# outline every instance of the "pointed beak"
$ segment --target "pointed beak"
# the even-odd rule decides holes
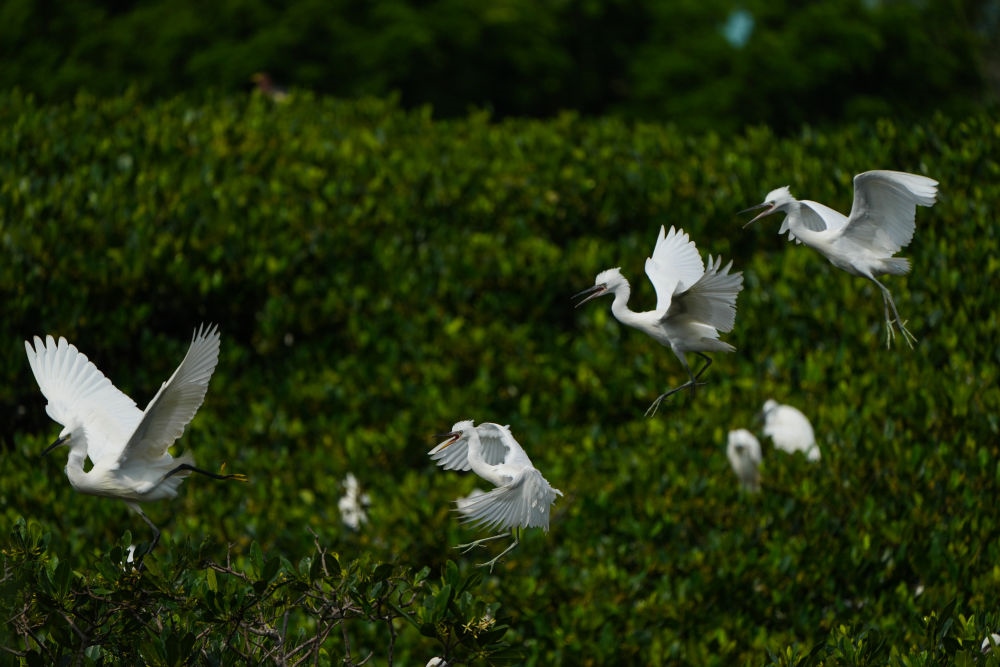
[[[438,445],[437,449],[440,450],[452,445],[460,439],[463,433],[456,431],[442,434],[436,434],[436,437],[445,440]]]
[[[579,307],[591,300],[599,297],[607,293],[607,288],[605,284],[597,284],[578,293],[571,298],[575,299],[581,297],[585,297],[574,306]]]
[[[70,437],[70,435],[66,435],[66,436],[59,438],[50,445],[43,451],[42,456],[46,455],[55,449],[64,444]]]
[[[744,229],[754,222],[775,212],[776,208],[772,202],[764,202],[764,203],[753,206],[743,210],[737,214],[740,215],[759,210],[764,209],[762,212],[746,223],[743,227]]]

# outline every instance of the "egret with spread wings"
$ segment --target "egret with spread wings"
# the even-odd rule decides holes
[[[193,471],[217,479],[247,480],[243,475],[220,475],[196,468],[190,452],[175,458],[167,450],[182,434],[202,403],[218,360],[220,337],[218,329],[201,327],[195,334],[184,360],[142,412],[133,400],[116,388],[86,356],[64,338],[34,338],[34,346],[26,341],[25,346],[30,367],[47,402],[46,413],[64,427],[56,440],[44,453],[63,445],[70,449],[65,471],[72,487],[80,493],[121,499],[153,529],[153,539],[147,551],[155,547],[161,532],[141,509],[139,503],[175,497],[184,478]],[[89,471],[84,467],[88,457],[93,465]]]
[[[552,487],[532,464],[524,450],[511,434],[509,427],[487,422],[475,427],[472,420],[457,422],[450,432],[439,437],[447,438],[428,453],[445,470],[472,471],[496,487],[491,491],[464,499],[456,506],[464,520],[491,529],[510,529],[514,540],[499,556],[481,565],[490,567],[491,571],[496,562],[519,544],[519,532],[521,528],[539,527],[548,532],[552,504],[562,492]],[[507,532],[458,546],[466,551],[490,541],[507,537]]]
[[[853,275],[867,278],[880,289],[883,297],[887,332],[887,347],[891,346],[894,336],[894,324],[911,348],[916,340],[900,318],[890,291],[875,276],[884,274],[903,275],[909,272],[911,263],[906,259],[892,256],[910,243],[915,231],[915,211],[917,205],[928,207],[935,203],[938,182],[927,177],[898,171],[876,170],[861,173],[854,177],[854,198],[850,215],[846,216],[818,202],[794,199],[787,186],[770,191],[762,204],[747,209],[741,213],[764,209],[746,225],[780,211],[786,214],[778,234],[788,232],[789,238],[819,251],[835,266]]]
[[[737,294],[742,290],[743,272],[730,273],[732,261],[722,268],[721,257],[714,259],[709,254],[707,266],[702,260],[694,243],[683,230],[671,228],[667,234],[662,225],[652,256],[646,260],[645,270],[657,293],[657,305],[655,311],[635,312],[628,308],[630,285],[618,268],[608,269],[597,275],[594,286],[574,296],[583,298],[576,307],[603,295],[613,294],[612,313],[619,322],[643,331],[663,345],[671,348],[682,364],[689,377],[689,382],[659,395],[647,411],[646,415],[653,416],[662,400],[676,392],[689,387],[693,394],[700,378],[713,361],[704,352],[730,352],[736,350],[733,346],[719,339],[719,332],[731,332],[735,322]],[[692,371],[685,357],[686,352],[694,352],[705,362],[696,374]]]

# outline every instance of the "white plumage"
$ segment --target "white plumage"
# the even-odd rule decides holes
[[[742,488],[755,493],[760,490],[760,478],[759,467],[762,461],[762,455],[761,446],[757,438],[749,431],[745,429],[730,430],[727,439],[727,457],[733,470],[740,481]]]
[[[832,264],[849,273],[872,281],[882,292],[887,328],[887,347],[894,338],[893,324],[897,327],[910,347],[916,339],[906,328],[898,313],[890,292],[875,276],[884,274],[902,275],[910,271],[909,260],[892,256],[911,242],[914,234],[916,206],[930,206],[935,203],[938,182],[926,177],[898,171],[874,170],[854,176],[854,198],[850,215],[846,216],[818,202],[794,199],[787,186],[772,190],[762,203],[743,212],[764,209],[746,225],[777,212],[786,213],[778,233],[788,232],[789,238],[813,248],[823,254]]]
[[[457,509],[465,521],[493,530],[515,530],[513,543],[495,559],[483,564],[491,566],[520,542],[516,532],[520,528],[537,527],[547,531],[550,523],[551,507],[561,491],[554,489],[533,465],[523,449],[511,434],[509,427],[489,422],[475,426],[472,420],[457,422],[450,433],[442,435],[447,439],[428,452],[432,459],[445,470],[472,471],[495,486],[491,491],[466,497],[457,502]],[[503,534],[459,546],[467,550],[484,542],[507,536]]]
[[[793,406],[780,404],[769,398],[764,404],[762,412],[764,420],[764,434],[772,439],[776,448],[789,453],[803,452],[809,461],[819,461],[821,457],[820,449],[816,443],[813,428],[807,417],[799,410]]]
[[[89,360],[64,338],[34,338],[34,347],[26,340],[25,347],[30,367],[47,402],[46,413],[64,427],[56,441],[46,451],[66,445],[70,450],[65,472],[74,489],[82,493],[121,499],[151,527],[155,534],[149,549],[156,545],[160,532],[144,513],[138,503],[175,497],[184,478],[194,471],[219,479],[246,479],[241,475],[217,475],[196,468],[189,452],[175,459],[167,450],[182,434],[202,403],[218,360],[220,337],[218,329],[201,327],[195,334],[185,358],[143,411],[138,410],[134,401],[119,390]],[[89,472],[83,468],[88,457],[93,464]]]
[[[721,258],[708,257],[707,264],[703,263],[696,246],[684,231],[673,227],[666,233],[662,225],[652,256],[646,260],[645,270],[657,293],[657,305],[655,311],[635,312],[628,308],[630,285],[618,268],[608,269],[597,275],[594,286],[579,293],[575,297],[584,297],[576,307],[605,294],[613,294],[612,313],[619,322],[642,331],[673,351],[689,376],[689,382],[659,395],[647,411],[647,415],[653,415],[661,401],[676,392],[689,387],[693,393],[698,380],[712,362],[703,352],[732,352],[735,347],[719,339],[719,332],[731,332],[735,322],[737,294],[742,290],[742,272],[730,273],[732,262],[723,267]],[[693,373],[684,355],[692,351],[706,362],[697,373]]]

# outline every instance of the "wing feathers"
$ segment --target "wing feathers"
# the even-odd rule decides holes
[[[684,231],[673,227],[666,234],[662,225],[652,256],[646,260],[645,270],[657,293],[657,311],[667,310],[675,293],[688,289],[704,274],[704,265],[695,245]]]
[[[915,229],[915,206],[931,206],[936,202],[937,182],[924,176],[895,171],[877,170],[857,174],[854,179],[854,200],[849,220],[843,234],[873,248],[892,255],[911,242]]]
[[[552,503],[562,492],[551,487],[538,470],[533,468],[528,468],[523,470],[507,484],[496,488],[491,491],[463,501],[457,508],[464,520],[488,529],[498,529],[538,527],[548,530]]]
[[[743,278],[742,272],[729,273],[732,267],[732,260],[725,267],[721,267],[721,257],[713,259],[710,254],[707,268],[704,274],[690,289],[678,295],[665,315],[665,319],[683,316],[711,326],[722,332],[731,331],[735,323],[737,294],[742,290]]]

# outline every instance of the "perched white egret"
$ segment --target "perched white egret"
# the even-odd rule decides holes
[[[765,209],[746,224],[748,225],[778,211],[787,214],[778,233],[788,232],[790,239],[804,244],[820,252],[834,265],[850,274],[866,278],[874,283],[882,292],[887,330],[887,348],[894,338],[893,324],[897,327],[910,347],[916,339],[905,327],[906,322],[900,318],[890,292],[875,276],[884,274],[901,275],[909,272],[911,266],[907,259],[892,256],[911,242],[915,229],[915,209],[917,205],[930,207],[936,200],[938,181],[919,175],[895,171],[877,170],[860,173],[854,177],[854,198],[850,215],[846,216],[822,204],[812,201],[794,199],[787,186],[770,191],[762,204],[747,209],[741,213]]]
[[[218,360],[220,337],[217,327],[207,328],[203,326],[196,331],[186,355],[174,373],[161,387],[144,411],[140,411],[133,400],[115,387],[76,347],[60,336],[58,343],[49,335],[44,342],[36,335],[33,346],[26,341],[25,346],[30,367],[47,402],[46,413],[64,427],[58,438],[44,453],[63,445],[70,449],[65,472],[73,488],[82,493],[119,499],[139,515],[154,532],[148,551],[156,545],[161,533],[140,507],[138,503],[175,497],[184,478],[194,471],[215,479],[247,480],[245,476],[237,474],[220,475],[196,468],[190,452],[175,458],[167,450],[182,434],[202,403]],[[88,456],[93,467],[88,472],[83,466]]]
[[[344,494],[338,501],[338,507],[343,523],[354,531],[359,530],[362,524],[367,523],[368,519],[366,510],[370,505],[370,498],[368,494],[363,492],[357,479],[353,473],[348,472],[342,483]]]
[[[447,438],[428,453],[445,470],[472,471],[497,487],[489,492],[467,496],[457,503],[457,509],[466,521],[491,529],[511,529],[513,542],[495,558],[480,565],[490,567],[491,571],[495,563],[519,544],[519,532],[520,528],[539,527],[548,532],[551,505],[562,492],[552,487],[532,464],[524,450],[511,434],[509,427],[487,422],[475,427],[472,420],[457,422],[450,432],[438,437]],[[466,552],[486,542],[507,537],[507,532],[458,546]]]
[[[812,462],[819,461],[821,457],[820,449],[816,443],[813,428],[807,417],[799,410],[793,406],[780,404],[769,398],[764,404],[762,411],[764,422],[764,434],[772,439],[776,448],[789,453],[804,452],[808,460]]]
[[[700,378],[713,361],[703,352],[731,352],[736,348],[719,339],[719,331],[730,332],[735,321],[737,295],[741,291],[743,280],[742,272],[729,273],[733,261],[721,268],[722,257],[714,259],[709,254],[707,266],[703,263],[695,245],[683,230],[671,228],[667,234],[662,225],[652,256],[646,260],[645,270],[657,293],[656,310],[635,313],[626,306],[630,295],[630,285],[618,268],[608,269],[597,275],[594,286],[577,294],[574,298],[583,297],[576,307],[605,294],[613,294],[612,313],[619,322],[643,331],[663,345],[670,347],[681,362],[689,377],[689,381],[660,395],[645,413],[649,416],[654,415],[661,401],[676,392],[689,387],[693,394]],[[693,352],[704,360],[703,366],[694,374],[685,357],[685,352]]]
[[[730,430],[727,439],[727,457],[743,488],[751,492],[758,492],[760,488],[760,478],[759,467],[762,461],[762,455],[761,446],[757,438],[749,431],[745,429]]]

